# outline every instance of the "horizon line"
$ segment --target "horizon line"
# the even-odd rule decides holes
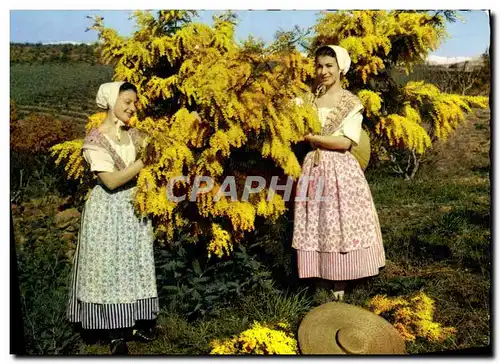
[[[82,44],[91,46],[92,45],[99,43],[99,40],[91,41],[92,42],[86,41],[80,41],[65,40],[61,41],[49,41],[45,42],[41,41],[35,42],[14,42],[10,41],[9,44],[12,45],[63,45],[67,44],[74,45],[82,45]],[[484,54],[484,51],[474,56],[444,56],[432,54],[428,54],[427,60],[431,57],[449,60],[454,59],[460,59],[459,63],[460,62],[468,60],[476,59]]]

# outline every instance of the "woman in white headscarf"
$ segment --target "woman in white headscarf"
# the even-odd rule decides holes
[[[110,330],[110,347],[112,354],[128,354],[126,341],[129,333],[133,333],[135,340],[150,341],[154,339],[154,327],[159,307],[156,283],[153,249],[154,238],[151,220],[137,216],[132,203],[135,190],[135,178],[145,164],[137,157],[144,140],[137,129],[128,128],[129,120],[136,110],[137,90],[134,85],[124,82],[110,82],[100,86],[96,99],[98,106],[107,110],[107,116],[100,126],[89,131],[85,138],[83,148],[83,156],[90,166],[90,170],[97,174],[97,184],[92,190],[84,206],[77,250],[75,255],[69,304],[67,314],[70,322],[81,323],[83,329],[102,330]]]
[[[309,135],[305,137],[315,149],[306,155],[302,168],[302,174],[297,186],[297,195],[295,200],[293,246],[297,251],[299,278],[319,278],[321,286],[333,286],[334,299],[343,300],[346,281],[377,275],[380,268],[385,265],[385,256],[377,214],[368,184],[363,173],[367,160],[360,158],[353,148],[363,151],[369,150],[367,135],[362,136],[362,103],[356,96],[341,87],[341,80],[349,69],[351,61],[346,49],[331,45],[320,47],[315,54],[316,76],[311,99],[317,110],[322,126],[321,135]]]

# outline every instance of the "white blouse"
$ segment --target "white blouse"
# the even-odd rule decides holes
[[[110,154],[106,152],[88,149],[84,149],[83,152],[84,159],[90,164],[90,168],[92,172],[112,172],[117,171],[115,164]],[[105,135],[106,139],[108,140],[115,151],[120,156],[127,167],[135,161],[136,157],[136,152],[135,147],[129,134],[129,144],[123,145],[118,144]]]
[[[333,133],[332,136],[344,136],[348,138],[352,141],[354,145],[358,145],[360,140],[361,126],[363,118],[361,110],[352,110],[342,122],[338,130]],[[322,127],[324,127],[326,122],[327,117],[330,112],[332,108],[323,107],[319,107],[317,110],[319,119],[320,119]]]

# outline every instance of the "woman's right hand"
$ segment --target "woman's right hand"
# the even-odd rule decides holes
[[[117,188],[122,186],[137,177],[141,170],[145,165],[141,159],[137,159],[137,160],[127,167],[121,170],[112,172],[102,172],[98,173],[98,176],[103,183],[109,190],[113,190]]]

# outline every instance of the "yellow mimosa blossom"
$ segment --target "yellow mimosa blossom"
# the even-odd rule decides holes
[[[215,340],[211,343],[212,349],[210,354],[224,354],[229,355],[234,354],[245,355],[296,355],[298,352],[296,339],[288,333],[281,330],[279,328],[288,329],[288,325],[284,323],[277,324],[277,328],[268,327],[267,325],[255,322],[250,329],[244,331],[238,336],[231,339],[223,340]]]
[[[435,310],[434,301],[423,292],[418,293],[408,297],[389,297],[378,295],[372,298],[368,303],[368,308],[375,313],[379,315],[383,314],[383,316],[389,319],[405,340],[409,341],[413,341],[418,337],[424,338],[432,342],[441,342],[445,340],[455,333],[456,329],[452,327],[444,327],[440,324],[433,321],[434,312]]]

